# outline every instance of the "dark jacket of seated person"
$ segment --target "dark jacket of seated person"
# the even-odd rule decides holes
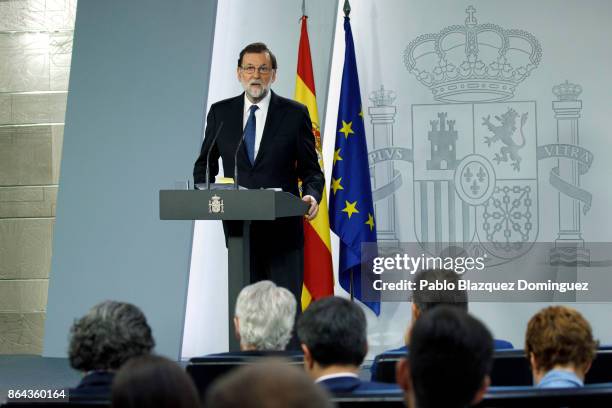
[[[111,386],[115,373],[125,362],[134,357],[149,354],[155,345],[151,330],[142,311],[132,304],[113,301],[105,301],[94,306],[86,315],[75,321],[70,332],[70,340],[68,353],[70,364],[74,369],[82,371],[84,375],[77,387],[70,389],[70,399],[82,401],[93,400],[110,400]]]
[[[314,301],[298,320],[297,332],[304,355],[304,368],[313,380],[335,394],[353,393],[368,390],[380,390],[397,389],[394,385],[359,380],[358,374],[368,348],[366,334],[367,328],[365,314],[357,304],[345,299],[333,296]]]
[[[341,373],[319,377],[315,382],[321,385],[333,394],[352,393],[357,393],[363,391],[375,391],[396,390],[400,389],[398,385],[371,381],[363,381],[355,374],[351,372]]]
[[[403,341],[407,344],[412,327],[422,314],[439,306],[443,306],[456,307],[466,312],[468,311],[468,294],[467,290],[460,290],[458,284],[461,279],[460,275],[454,271],[449,269],[429,269],[419,271],[414,277],[415,288],[412,293],[411,318],[411,323],[407,330]],[[496,350],[505,349],[513,349],[512,343],[504,340],[494,340],[494,347]],[[430,289],[430,283],[443,282],[456,289],[450,290],[444,290]],[[407,345],[402,347],[384,352],[383,354],[396,352],[404,354],[407,350]],[[376,358],[370,368],[371,375],[374,377],[377,371]]]
[[[571,308],[563,306],[552,306],[543,309],[531,318],[528,324],[525,339],[525,351],[530,362],[535,387],[541,388],[575,388],[583,386],[585,377],[597,352],[598,343],[593,337],[591,327],[587,320],[577,311]]]
[[[79,400],[83,401],[98,400],[110,400],[110,395],[111,387],[115,374],[113,371],[106,371],[94,371],[86,374],[75,388],[71,388],[69,394],[70,400]]]

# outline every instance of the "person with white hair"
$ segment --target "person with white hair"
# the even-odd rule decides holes
[[[239,294],[236,303],[234,321],[236,335],[240,343],[240,351],[280,351],[285,349],[291,337],[296,315],[297,302],[293,294],[288,290],[268,280],[264,280],[244,287]]]

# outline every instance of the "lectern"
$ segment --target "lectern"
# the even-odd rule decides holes
[[[239,292],[242,288],[250,283],[250,221],[265,220],[273,220],[284,217],[304,216],[309,206],[299,198],[287,192],[261,189],[257,190],[216,190],[163,190],[159,192],[161,220],[221,220],[226,221],[228,256],[228,308],[230,321],[229,326],[229,351],[239,351],[239,345],[234,335],[233,325],[231,320],[234,315],[235,302]]]

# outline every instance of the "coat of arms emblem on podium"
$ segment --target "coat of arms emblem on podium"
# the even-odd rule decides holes
[[[215,194],[209,200],[209,213],[224,213],[224,203],[222,198]]]

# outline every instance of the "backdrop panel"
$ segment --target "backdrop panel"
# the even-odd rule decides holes
[[[174,188],[189,177],[202,134],[202,113],[205,109],[215,20],[216,0],[179,0],[170,2],[159,0],[117,1],[80,0],[78,5],[64,140],[44,347],[44,356],[65,356],[69,327],[75,318],[82,315],[95,303],[107,299],[132,302],[143,309],[151,324],[159,353],[175,358],[179,357],[186,299],[192,230],[192,222],[163,222],[159,220],[158,193],[160,189]]]
[[[498,261],[491,268],[513,265],[540,275],[562,276],[573,273],[576,280],[591,280],[591,296],[598,304],[572,303],[592,321],[596,335],[605,343],[612,343],[612,330],[609,321],[611,293],[599,293],[598,280],[610,275],[612,257],[598,243],[612,241],[609,211],[612,201],[612,190],[606,187],[612,173],[611,151],[607,128],[612,87],[609,77],[612,55],[607,44],[611,34],[612,3],[605,1],[456,1],[352,0],[351,18],[369,151],[379,243],[393,245],[399,242],[469,242]],[[532,314],[547,303],[473,303],[469,307],[489,325],[496,337],[508,339],[521,348],[526,324]],[[399,346],[410,319],[408,303],[384,302],[380,318],[368,313],[371,350],[375,351]],[[326,121],[324,150],[325,158],[332,158],[344,51],[343,14],[339,6]],[[476,156],[483,169],[492,169],[492,200],[476,200],[461,192],[456,170]],[[566,268],[554,262],[563,256],[563,243],[570,241],[586,249],[575,255],[586,266]],[[486,242],[507,238],[523,249],[508,256]],[[529,257],[533,243],[551,243],[551,255],[544,258]],[[495,200],[519,204],[515,210],[494,211]],[[453,143],[433,145],[432,139],[437,137]],[[327,167],[327,181],[332,169]]]

